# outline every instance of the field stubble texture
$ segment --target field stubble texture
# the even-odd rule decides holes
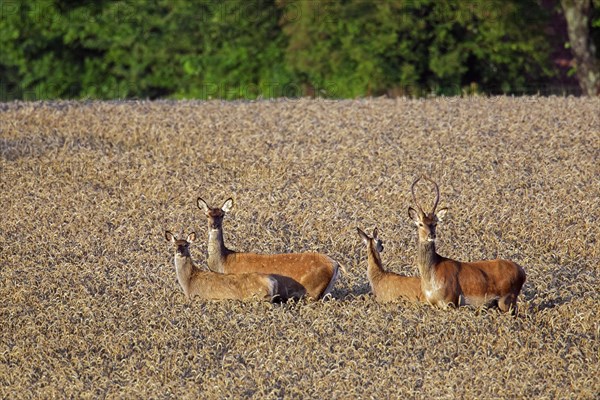
[[[251,102],[103,102],[11,103],[0,106],[0,323],[0,398],[491,398],[598,398],[600,391],[600,301],[599,290],[600,240],[600,100],[577,98],[482,98],[410,100],[369,99],[352,101],[290,100]],[[451,209],[438,231],[438,250],[443,255],[466,261],[498,257],[511,259],[524,266],[529,276],[519,299],[520,317],[469,308],[445,311],[407,303],[377,305],[368,291],[365,248],[356,233],[356,225],[367,231],[378,225],[386,249],[381,255],[387,269],[415,276],[416,234],[407,216],[412,179],[425,172],[440,183],[441,205]],[[260,252],[321,251],[345,265],[348,271],[334,287],[332,300],[279,305],[257,302],[187,302],[176,280],[171,245],[164,240],[164,230],[198,233],[200,240],[192,246],[192,256],[199,265],[206,264],[206,220],[196,205],[198,195],[217,206],[231,195],[237,204],[224,221],[225,241],[233,249]],[[421,189],[420,196],[430,200],[432,195]]]

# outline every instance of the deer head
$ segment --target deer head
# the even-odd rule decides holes
[[[374,228],[372,237],[370,237],[364,232],[359,228],[357,226],[357,231],[359,235],[365,244],[368,246],[371,241],[373,241],[373,248],[379,253],[383,251],[383,246],[382,242],[383,241],[378,238],[378,227]]]
[[[447,208],[443,208],[436,212],[436,209],[439,202],[439,188],[436,182],[426,176],[422,176],[413,181],[411,188],[412,198],[417,210],[411,207],[408,208],[408,212],[409,216],[418,229],[419,239],[420,242],[433,242],[436,238],[436,229],[437,223],[442,221],[448,210]],[[431,212],[427,213],[421,206],[417,200],[415,193],[415,186],[421,179],[421,177],[433,183],[435,188],[436,195]]]
[[[191,243],[195,242],[197,237],[195,232],[193,232],[188,235],[186,240],[182,239],[177,239],[177,236],[169,231],[165,231],[165,236],[166,240],[172,243],[176,246],[176,256],[183,257],[191,257],[189,247]]]
[[[200,196],[197,200],[197,204],[200,209],[204,212],[208,219],[210,229],[221,229],[222,225],[223,219],[226,213],[230,212],[233,206],[233,199],[230,198],[226,200],[221,208],[213,208],[208,205]]]

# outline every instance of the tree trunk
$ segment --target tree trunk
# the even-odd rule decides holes
[[[592,13],[591,0],[560,0],[566,21],[571,50],[575,60],[576,66],[576,74],[583,93],[589,96],[596,96],[600,95],[600,62],[596,57],[596,50],[590,34],[590,17]]]

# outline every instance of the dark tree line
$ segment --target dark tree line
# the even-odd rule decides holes
[[[584,94],[595,95],[600,92],[600,70],[596,48],[600,40],[600,0],[571,0],[553,1],[517,0],[460,1],[410,0],[369,1],[269,0],[186,1],[180,0],[78,2],[70,0],[14,1],[0,3],[0,99],[113,98],[238,98],[318,96],[335,98],[388,95],[408,96],[518,93],[547,93],[562,75],[552,55],[554,50],[567,44],[572,54],[570,73],[576,76]],[[566,33],[553,28],[551,21],[558,17],[566,23]]]

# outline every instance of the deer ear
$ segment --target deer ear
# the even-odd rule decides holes
[[[169,231],[165,231],[165,237],[167,241],[174,243],[176,240],[173,234]]]
[[[197,238],[197,237],[195,232],[191,232],[187,237],[187,241],[191,243],[195,242]]]
[[[448,208],[445,207],[437,211],[436,216],[437,220],[440,222],[442,222],[444,218],[448,211]]]
[[[416,224],[419,222],[419,214],[414,208],[410,207],[408,209],[408,214],[410,219]]]
[[[376,226],[373,231],[373,239],[378,239],[378,229]]]
[[[197,201],[197,205],[199,209],[203,210],[204,212],[208,212],[209,208],[210,208],[208,205],[202,198],[198,197]]]
[[[368,243],[368,237],[361,229],[357,227],[357,231],[359,236],[360,236],[362,240],[365,244]]]
[[[226,200],[221,208],[223,212],[227,213],[231,212],[230,211],[233,207],[233,200],[234,199],[230,198]]]

